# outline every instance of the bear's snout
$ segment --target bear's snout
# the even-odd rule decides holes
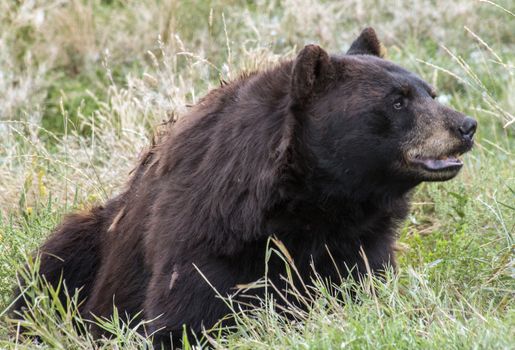
[[[472,141],[474,135],[477,129],[477,121],[473,118],[466,116],[462,124],[459,128],[459,131],[462,137],[465,141]]]

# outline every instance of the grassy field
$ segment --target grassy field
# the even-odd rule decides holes
[[[95,342],[88,334],[79,334],[71,324],[75,317],[73,305],[57,305],[51,294],[41,294],[36,306],[22,325],[45,341],[39,344],[19,337],[19,323],[6,317],[16,270],[67,212],[92,206],[119,192],[142,149],[146,146],[160,122],[183,115],[186,109],[222,79],[231,80],[243,71],[264,67],[294,55],[305,43],[317,42],[331,52],[344,52],[362,28],[373,25],[386,46],[388,59],[416,72],[438,88],[441,101],[479,120],[476,148],[466,156],[464,169],[454,181],[422,185],[415,193],[411,214],[400,232],[398,257],[400,270],[383,281],[346,282],[340,287],[345,294],[356,293],[359,302],[338,302],[321,282],[311,295],[312,307],[296,321],[285,320],[267,303],[253,313],[241,314],[233,331],[213,334],[204,343],[185,345],[246,349],[513,349],[515,345],[515,260],[514,256],[515,206],[515,7],[513,1],[431,0],[393,1],[223,0],[201,1],[72,0],[0,1],[0,349],[40,348],[57,349],[146,348],[150,341],[114,319],[101,321],[115,336]],[[60,320],[49,310],[59,308]]]

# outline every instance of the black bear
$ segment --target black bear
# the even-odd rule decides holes
[[[80,312],[85,317],[111,315],[115,304],[120,314],[137,315],[151,321],[147,332],[155,332],[156,344],[182,335],[183,325],[196,332],[212,326],[230,312],[213,289],[223,296],[234,294],[237,285],[250,284],[265,274],[265,250],[270,237],[274,237],[286,247],[304,282],[309,283],[314,268],[321,277],[338,283],[339,275],[356,277],[366,271],[362,250],[373,273],[395,264],[393,247],[398,224],[407,216],[410,190],[424,181],[444,181],[453,178],[462,166],[459,156],[471,149],[477,121],[436,102],[433,88],[416,75],[381,57],[381,46],[373,29],[367,27],[355,41],[346,54],[329,55],[319,46],[307,45],[294,60],[285,61],[271,69],[247,74],[210,92],[155,145],[143,156],[123,194],[88,212],[67,217],[38,252],[41,258],[40,273],[55,285],[62,276],[69,290],[80,289]],[[268,266],[268,279],[276,285],[284,287],[282,262],[271,260]],[[20,300],[14,309],[22,308],[25,302]]]

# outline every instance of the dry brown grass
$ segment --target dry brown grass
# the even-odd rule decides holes
[[[476,35],[496,44],[508,35],[511,27],[500,24],[494,16],[483,15],[498,8],[490,4],[473,1],[414,0],[410,2],[370,0],[365,1],[351,0],[323,3],[304,0],[258,1],[251,7],[241,6],[238,1],[213,1],[210,9],[200,5],[189,5],[173,1],[128,1],[107,6],[100,0],[26,1],[20,6],[8,1],[0,3],[0,75],[0,102],[0,191],[3,197],[2,210],[14,208],[32,206],[39,201],[45,202],[49,193],[61,203],[66,198],[71,200],[80,188],[80,201],[103,198],[120,188],[141,150],[148,142],[152,127],[169,118],[171,114],[182,115],[186,105],[195,102],[218,78],[231,79],[244,70],[254,70],[293,55],[304,42],[318,42],[336,51],[344,51],[361,27],[373,24],[389,48],[390,56],[423,73],[434,72],[436,67],[451,63],[454,68],[444,68],[457,76],[470,77],[476,66],[463,70],[465,60],[454,58],[437,46],[442,42],[452,50],[471,50],[463,45],[464,38],[473,43],[463,26],[474,28]],[[45,115],[47,92],[63,75],[72,79],[91,70],[100,70],[110,78],[111,71],[129,62],[137,62],[139,68],[126,71],[123,85],[112,80],[105,88],[105,96],[97,96],[98,108],[90,114],[62,109],[58,115]],[[489,95],[484,87],[486,105],[476,106],[481,111],[510,124],[513,120],[513,99]],[[43,118],[63,118],[67,126],[64,137],[41,128]],[[503,63],[509,76],[503,89],[506,96],[514,95],[513,62],[506,59]],[[80,116],[75,126],[68,117],[71,112]],[[415,58],[429,62],[433,67],[418,64]],[[63,101],[72,92],[62,91]],[[430,41],[435,48],[426,49]],[[85,125],[91,131],[84,135]]]

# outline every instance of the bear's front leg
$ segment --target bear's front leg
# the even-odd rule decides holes
[[[147,329],[148,334],[154,334],[154,345],[163,348],[180,346],[183,333],[183,326],[187,328],[190,340],[193,332],[198,338],[203,329],[208,330],[220,320],[231,313],[231,309],[221,297],[225,298],[237,292],[237,285],[250,283],[258,279],[264,272],[264,264],[261,271],[253,271],[248,268],[248,264],[236,263],[236,259],[215,257],[203,257],[194,261],[186,261],[171,263],[167,265],[162,264],[156,268],[148,287],[144,306],[145,314],[145,319],[151,321]],[[223,320],[223,326],[232,325],[232,320],[228,317]],[[238,309],[236,302],[234,307]]]
[[[395,237],[391,234],[385,234],[380,236],[362,240],[360,255],[362,263],[358,264],[360,274],[367,274],[367,269],[366,264],[368,264],[370,269],[373,274],[378,273],[380,277],[383,271],[390,268],[396,269],[396,264],[394,247],[395,243]]]

